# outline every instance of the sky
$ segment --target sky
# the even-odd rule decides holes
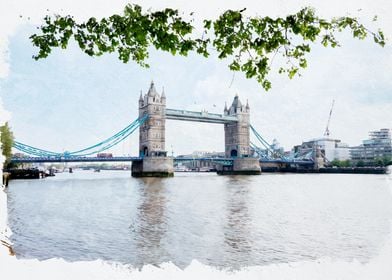
[[[79,149],[96,143],[112,135],[132,122],[138,116],[138,99],[141,89],[145,94],[152,79],[160,92],[164,86],[168,107],[174,109],[203,110],[222,114],[225,102],[230,104],[236,93],[244,103],[248,99],[251,110],[251,123],[270,143],[275,138],[288,150],[294,145],[323,135],[332,101],[336,100],[330,126],[331,137],[340,139],[352,146],[358,145],[367,137],[368,131],[392,127],[392,51],[391,40],[384,49],[377,45],[369,38],[363,41],[355,39],[347,32],[337,35],[342,47],[335,49],[314,45],[308,59],[308,68],[302,71],[302,76],[291,80],[281,74],[271,73],[272,89],[267,92],[254,80],[247,79],[239,72],[234,75],[227,67],[227,63],[211,56],[207,59],[192,55],[185,57],[177,57],[157,51],[151,51],[148,61],[151,67],[147,70],[131,62],[124,64],[113,54],[95,58],[88,57],[73,44],[66,50],[55,50],[47,59],[36,61],[31,58],[37,51],[28,39],[47,13],[71,14],[81,21],[93,15],[98,18],[121,12],[127,1],[78,1],[22,0],[18,1],[0,0],[0,100],[10,115],[10,124],[17,141],[48,150],[59,152]],[[392,2],[379,0],[363,1],[208,1],[148,1],[132,1],[139,4],[145,9],[177,8],[187,14],[194,12],[196,24],[205,18],[215,18],[225,10],[247,8],[247,15],[284,16],[306,6],[314,7],[318,15],[328,18],[345,15],[357,16],[372,29],[382,28],[388,38],[392,38],[392,19],[389,13],[392,9]],[[185,122],[167,120],[166,149],[175,154],[186,154],[196,150],[224,151],[224,133],[222,125]],[[112,152],[119,155],[138,155],[138,133],[134,133],[128,140],[114,148]],[[370,22],[374,15],[379,16],[376,23]]]

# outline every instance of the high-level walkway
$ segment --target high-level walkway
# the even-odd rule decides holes
[[[221,114],[217,114],[211,113],[204,111],[200,112],[183,110],[170,109],[166,109],[166,119],[175,120],[193,121],[198,122],[211,123],[224,124],[228,123],[237,122],[237,117]]]

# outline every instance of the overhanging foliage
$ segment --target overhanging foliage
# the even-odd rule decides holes
[[[204,20],[204,28],[198,37],[192,20],[186,21],[180,15],[178,10],[167,8],[161,11],[150,11],[144,12],[139,5],[127,5],[122,15],[113,15],[107,18],[97,19],[92,17],[85,22],[77,23],[72,16],[49,15],[45,17],[45,22],[40,28],[42,34],[35,34],[30,37],[34,45],[39,48],[38,54],[32,57],[39,59],[47,57],[53,48],[60,47],[64,49],[68,46],[70,38],[74,39],[85,53],[91,56],[99,56],[105,53],[117,52],[119,59],[125,63],[132,60],[144,67],[150,66],[146,61],[149,56],[148,48],[152,46],[156,49],[184,56],[192,51],[205,57],[211,56],[211,50],[216,49],[219,59],[230,59],[229,68],[233,71],[243,72],[247,78],[254,78],[267,90],[271,88],[271,82],[266,78],[271,69],[276,54],[286,59],[286,64],[277,67],[279,73],[286,73],[290,79],[299,74],[299,69],[307,67],[306,53],[311,51],[310,42],[320,42],[323,46],[339,47],[339,42],[335,39],[335,34],[346,29],[350,30],[354,38],[365,39],[368,35],[373,37],[374,42],[382,46],[386,45],[383,31],[372,32],[360,23],[357,18],[349,17],[340,17],[329,20],[319,18],[312,8],[307,7],[294,14],[283,17],[274,18],[268,17],[246,17],[244,13],[245,9],[237,11],[227,10],[215,20]]]

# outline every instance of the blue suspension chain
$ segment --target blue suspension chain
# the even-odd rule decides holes
[[[145,115],[141,118],[139,118],[123,129],[112,136],[96,144],[86,148],[72,152],[62,153],[53,152],[33,147],[22,143],[17,141],[14,142],[13,147],[25,153],[41,157],[58,157],[66,155],[67,156],[74,156],[74,157],[90,155],[95,153],[99,153],[112,147],[119,143],[128,137],[139,127],[148,119],[149,115]],[[80,154],[85,151],[87,153]]]

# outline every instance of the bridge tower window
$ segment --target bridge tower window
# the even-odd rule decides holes
[[[142,156],[148,156],[148,148],[146,147],[144,147],[143,151]]]

